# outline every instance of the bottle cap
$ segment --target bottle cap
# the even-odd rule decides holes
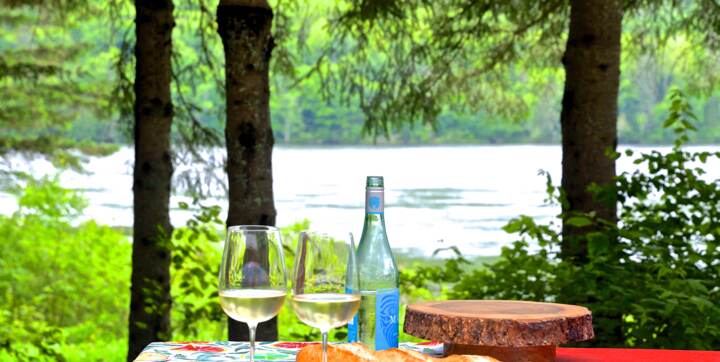
[[[383,176],[367,176],[366,187],[369,187],[380,188],[384,187],[384,181]]]

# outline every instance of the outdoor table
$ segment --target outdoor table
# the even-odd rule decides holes
[[[720,352],[638,349],[590,348],[556,348],[556,361],[565,362],[631,362],[666,362],[696,361],[709,362],[720,361]],[[154,342],[147,346],[136,361],[149,362],[176,361],[248,361],[249,342],[224,342]],[[256,361],[293,362],[299,349],[311,342],[256,342]],[[422,343],[401,343],[400,348],[418,351],[432,356],[441,357],[443,352],[443,344],[434,342]]]

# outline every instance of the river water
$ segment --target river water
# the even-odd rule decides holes
[[[501,247],[514,239],[500,228],[511,218],[523,214],[546,220],[559,213],[559,208],[545,205],[545,179],[537,174],[540,169],[550,172],[556,183],[560,182],[561,148],[553,145],[522,145],[500,146],[358,147],[276,147],[273,157],[274,189],[278,225],[283,226],[305,219],[310,220],[313,229],[335,233],[353,232],[357,240],[362,229],[365,175],[381,175],[385,177],[386,221],[388,236],[393,248],[428,254],[441,247],[457,246],[467,255],[498,255]],[[90,203],[84,215],[101,223],[116,226],[132,226],[132,149],[127,146],[109,157],[91,158],[86,165],[87,174],[64,171],[59,178],[65,187],[82,190]],[[47,162],[37,160],[28,164],[16,159],[14,167],[26,169],[38,175],[55,172]],[[178,202],[189,200],[177,194],[172,200],[171,218],[174,225],[183,225],[192,214],[177,208]],[[0,213],[9,214],[17,208],[14,198],[7,194],[0,194]],[[618,171],[633,171],[637,166],[624,156],[618,163]],[[716,163],[705,166],[709,178],[720,178],[720,165]],[[720,146],[689,147],[720,152]],[[637,151],[650,151],[650,147],[632,147]],[[224,198],[209,201],[224,206]],[[652,147],[666,152],[669,147]],[[215,172],[222,179],[222,170]]]

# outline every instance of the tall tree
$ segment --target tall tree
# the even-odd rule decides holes
[[[571,5],[569,31],[565,54],[562,59],[566,74],[561,116],[562,142],[562,188],[567,198],[562,211],[566,213],[594,211],[598,217],[612,222],[617,219],[616,199],[614,193],[602,198],[594,198],[588,189],[592,184],[605,185],[615,182],[615,160],[613,156],[617,145],[617,120],[622,20],[622,0],[572,0]],[[578,227],[568,223],[566,218],[563,227],[562,257],[580,263],[587,260],[587,239],[583,236],[598,226],[594,225]]]
[[[576,264],[587,263],[590,259],[588,252],[588,234],[603,227],[599,222],[586,225],[571,222],[574,213],[592,213],[607,222],[617,223],[617,192],[608,192],[600,195],[591,191],[592,185],[613,185],[615,181],[615,152],[617,145],[617,122],[622,22],[623,13],[622,0],[571,0],[570,22],[566,50],[562,60],[566,73],[566,77],[560,118],[562,137],[562,187],[565,197],[562,207],[564,215],[562,230],[561,256],[563,260]],[[601,331],[603,340],[622,341],[622,315],[619,311],[595,310],[596,329]],[[560,299],[565,302],[583,304],[592,300],[593,295],[579,295],[569,290],[561,292]],[[605,280],[598,278],[595,282],[601,288],[611,288]]]
[[[173,116],[173,104],[171,98],[171,58],[172,46],[171,37],[174,24],[172,0],[136,0],[136,28],[134,102],[134,129],[135,155],[133,188],[134,200],[134,221],[130,310],[129,321],[129,342],[127,360],[132,361],[149,342],[170,338],[170,310],[171,306],[169,269],[171,252],[170,241],[172,230],[169,217],[169,206],[172,172],[170,135]]]
[[[227,115],[225,130],[229,197],[228,225],[252,224],[259,225],[274,225],[276,217],[272,186],[272,169],[271,160],[274,141],[271,125],[269,106],[269,65],[274,42],[271,32],[273,12],[266,0],[221,0],[217,9],[218,32],[222,40],[225,56],[226,111]],[[257,340],[277,340],[277,324],[276,319],[258,325]],[[247,325],[228,319],[229,340],[248,340],[249,334]]]

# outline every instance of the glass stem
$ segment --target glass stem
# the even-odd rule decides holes
[[[251,324],[253,325],[248,325],[249,329],[250,349],[250,362],[254,362],[255,348],[255,340],[257,324]]]
[[[321,331],[322,335],[322,362],[327,362],[327,355],[328,335],[328,331]]]

